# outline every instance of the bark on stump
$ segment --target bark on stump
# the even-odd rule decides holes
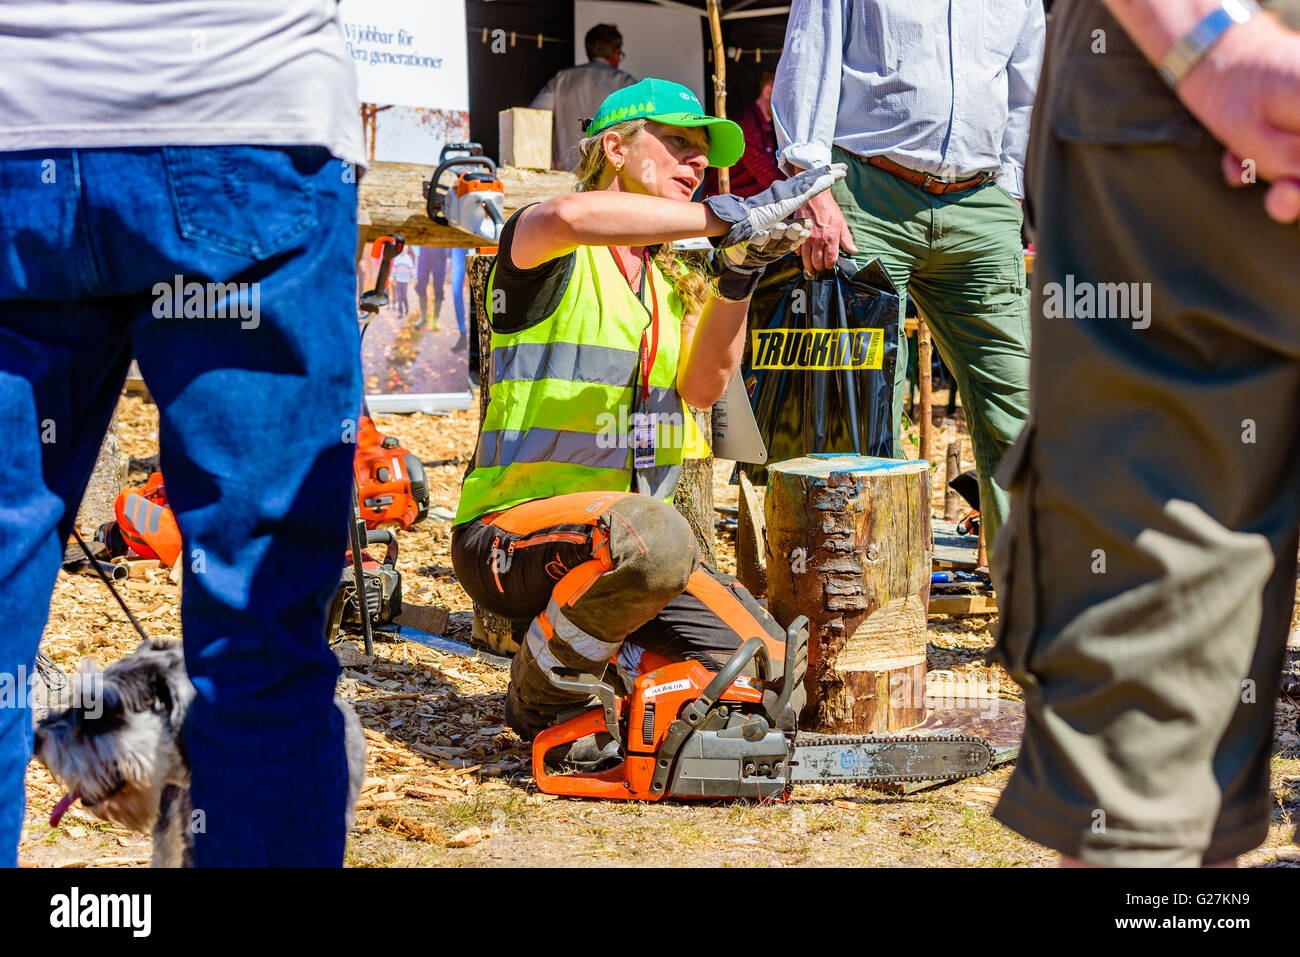
[[[93,529],[114,519],[114,502],[126,484],[128,459],[121,451],[117,411],[115,410],[101,445],[96,462],[80,503],[76,520],[77,527]]]
[[[804,726],[831,733],[881,733],[913,728],[925,721],[926,618],[931,576],[931,525],[929,471],[927,462],[840,455],[800,458],[769,466],[769,485],[765,504],[769,609],[784,628],[801,613],[810,619],[809,658],[806,685],[808,701],[800,723]]]
[[[713,484],[713,467],[714,459],[712,455],[701,459],[686,459],[683,463],[681,472],[674,495],[674,507],[686,518],[695,537],[699,559],[712,565],[716,565]],[[705,441],[712,444],[711,419],[707,409],[703,412],[691,410]]]

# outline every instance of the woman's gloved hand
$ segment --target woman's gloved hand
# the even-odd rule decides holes
[[[810,199],[845,177],[847,164],[837,163],[805,171],[791,178],[777,181],[768,189],[749,198],[743,198],[730,194],[718,194],[703,201],[717,217],[732,226],[725,235],[710,239],[715,248],[730,246],[748,240],[758,233],[770,230],[779,223],[784,222]]]
[[[721,298],[734,301],[746,298],[753,292],[766,264],[777,259],[796,248],[809,234],[805,223],[786,223],[786,219],[810,200],[846,176],[847,165],[838,163],[805,171],[791,178],[775,182],[767,190],[746,199],[725,193],[710,197],[704,202],[716,216],[732,226],[725,235],[711,239],[716,251],[708,260],[715,279],[715,290]]]
[[[714,250],[708,257],[707,270],[712,277],[715,295],[727,301],[738,301],[751,297],[767,265],[796,250],[811,234],[808,221],[799,220],[788,223],[778,223],[769,229],[762,231],[739,243]]]

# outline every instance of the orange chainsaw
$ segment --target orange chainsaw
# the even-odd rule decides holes
[[[369,530],[393,522],[405,531],[428,516],[430,502],[429,488],[421,459],[400,444],[398,438],[381,433],[373,422],[368,404],[363,392],[361,414],[358,421],[356,452],[353,465],[360,515]],[[375,286],[360,297],[359,307],[368,317],[362,327],[363,338],[369,322],[388,302],[386,289],[393,259],[402,252],[406,242],[399,236],[382,236],[371,245],[371,256],[381,258]]]
[[[672,663],[647,651],[631,694],[623,699],[596,676],[567,672],[551,676],[557,688],[595,696],[600,705],[541,733],[533,743],[533,772],[540,791],[556,795],[652,801],[668,797],[683,799],[788,799],[794,783],[881,783],[954,779],[981,774],[992,765],[993,749],[981,738],[958,735],[809,735],[799,733],[790,697],[807,667],[808,618],[801,616],[788,629],[783,673],[773,679],[764,640],[751,637],[716,675],[694,660]],[[549,774],[544,761],[549,750],[598,732],[609,734],[619,746],[622,764],[602,772]],[[741,675],[752,660],[758,677]]]

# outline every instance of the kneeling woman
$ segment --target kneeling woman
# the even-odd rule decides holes
[[[810,171],[747,200],[721,195],[699,204],[691,201],[708,165],[731,166],[741,155],[744,140],[736,124],[706,115],[685,86],[649,78],[607,97],[588,128],[579,173],[581,191],[523,208],[505,225],[485,296],[492,323],[490,400],[473,464],[464,481],[451,545],[455,573],[471,597],[487,610],[528,626],[512,668],[505,718],[527,740],[586,699],[553,686],[548,677],[556,668],[601,675],[613,663],[626,680],[646,649],[673,660],[693,658],[714,671],[750,636],[767,638],[774,663],[782,660],[783,631],[739,583],[698,562],[692,531],[671,503],[692,423],[682,403],[708,409],[722,394],[741,362],[749,297],[765,264],[797,248],[807,230],[781,221],[844,174],[841,167]],[[716,248],[703,268],[677,260],[667,243],[699,235],[712,237]]]

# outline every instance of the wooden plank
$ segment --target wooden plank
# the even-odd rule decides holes
[[[740,487],[737,523],[737,538],[736,553],[737,571],[736,576],[750,593],[757,598],[766,594],[767,584],[765,560],[766,523],[762,507],[759,506],[755,489],[747,474],[741,470],[739,481]]]
[[[411,245],[475,248],[483,245],[482,238],[454,227],[435,224],[427,215],[423,184],[432,178],[434,167],[418,164],[375,162],[368,169],[358,185],[358,217],[359,239],[363,244],[385,235],[398,234]],[[522,206],[576,190],[576,178],[567,171],[535,170],[502,166],[497,169],[505,190],[504,213],[506,219]],[[444,173],[444,182],[450,182],[452,175]]]
[[[998,610],[995,597],[988,595],[954,595],[952,596],[931,596],[927,612],[932,615],[968,616],[997,614]]]

